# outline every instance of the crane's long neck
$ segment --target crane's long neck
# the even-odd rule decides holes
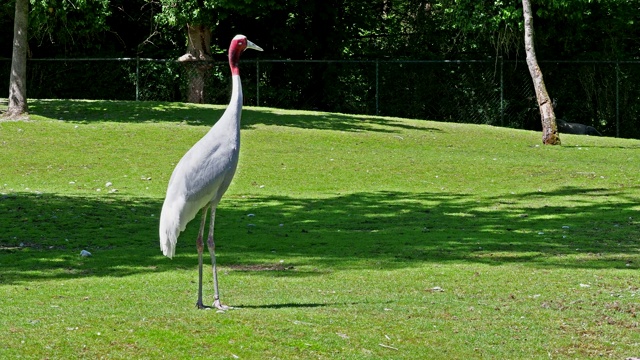
[[[207,136],[215,138],[219,138],[221,136],[224,138],[223,143],[230,145],[237,149],[239,148],[240,136],[240,129],[241,117],[243,98],[241,81],[239,75],[232,75],[232,92],[229,104],[221,117],[208,132]]]
[[[241,80],[239,75],[232,75],[232,92],[229,104],[223,116],[227,123],[227,133],[231,136],[235,136],[239,142],[240,125],[243,101],[243,96]]]
[[[232,75],[239,75],[239,59],[242,52],[237,50],[236,48],[231,48],[229,54],[229,64],[231,69]]]
[[[224,123],[220,125],[226,127],[226,133],[233,138],[228,140],[239,145],[240,127],[241,116],[243,100],[243,94],[241,81],[238,66],[240,53],[235,47],[231,47],[229,54],[229,63],[232,75],[232,90],[230,102],[222,118]]]
[[[231,48],[229,55],[229,63],[232,75],[232,94],[230,103],[229,107],[235,106],[240,114],[241,110],[243,99],[242,87],[240,78],[239,67],[239,59],[241,52],[234,48]]]
[[[243,100],[243,94],[241,80],[239,75],[232,75],[232,91],[230,103],[228,108],[233,108],[237,110],[238,116],[238,120],[240,119],[240,115],[242,110]]]
[[[240,75],[231,75],[231,99],[229,102],[229,106],[226,111],[232,111],[233,116],[232,117],[237,127],[237,131],[240,131],[240,118],[242,115],[242,83],[240,80]]]

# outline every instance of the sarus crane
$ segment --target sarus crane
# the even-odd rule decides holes
[[[171,175],[162,209],[159,228],[160,246],[164,255],[170,258],[174,256],[178,236],[201,209],[202,217],[196,243],[198,254],[199,277],[197,307],[201,309],[210,308],[203,304],[202,295],[203,271],[203,255],[204,247],[203,234],[208,213],[210,210],[210,220],[207,244],[211,258],[214,287],[214,300],[213,307],[224,311],[231,308],[222,304],[220,300],[216,263],[214,232],[214,220],[217,206],[232,180],[238,164],[240,145],[240,126],[243,98],[242,88],[238,65],[240,56],[246,49],[263,50],[242,35],[237,35],[232,40],[228,51],[229,63],[232,75],[232,92],[230,102],[222,116],[204,137],[197,142],[180,160]]]

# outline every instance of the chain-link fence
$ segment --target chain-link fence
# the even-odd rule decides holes
[[[540,118],[530,75],[524,61],[489,60],[417,61],[387,60],[244,60],[241,65],[245,105],[402,117],[493,125],[534,130],[540,129]],[[28,97],[38,98],[186,101],[192,99],[196,90],[201,89],[200,99],[206,103],[228,103],[230,87],[228,64],[219,60],[208,63],[182,63],[172,60],[131,58],[123,59],[30,59],[28,65]],[[593,126],[605,135],[640,139],[640,61],[541,61],[541,66],[549,93],[557,101],[556,114],[558,118]],[[8,59],[0,62],[0,72],[8,85],[10,63]],[[7,97],[8,86],[0,89],[0,96]]]

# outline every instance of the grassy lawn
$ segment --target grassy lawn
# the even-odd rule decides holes
[[[198,221],[192,222],[180,238],[174,260],[163,257],[158,244],[158,220],[168,179],[177,161],[216,121],[225,107],[139,102],[32,100],[30,106],[32,121],[0,122],[0,359],[53,359],[197,359],[375,359],[571,359],[640,357],[640,140],[561,135],[563,146],[541,146],[541,133],[485,126],[248,107],[243,114],[242,150],[238,173],[217,211],[216,228],[220,281],[223,303],[241,308],[223,313],[196,310],[197,258],[195,244]],[[205,285],[205,303],[213,303],[210,270]],[[80,257],[80,250],[90,250],[92,257]]]

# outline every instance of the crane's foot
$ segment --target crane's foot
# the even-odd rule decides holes
[[[196,307],[201,310],[206,310],[212,308],[209,306],[204,305],[201,301],[199,301],[196,303]]]
[[[219,299],[218,299],[214,301],[213,308],[215,308],[222,311],[225,311],[230,310],[235,308],[228,306],[222,304]]]

